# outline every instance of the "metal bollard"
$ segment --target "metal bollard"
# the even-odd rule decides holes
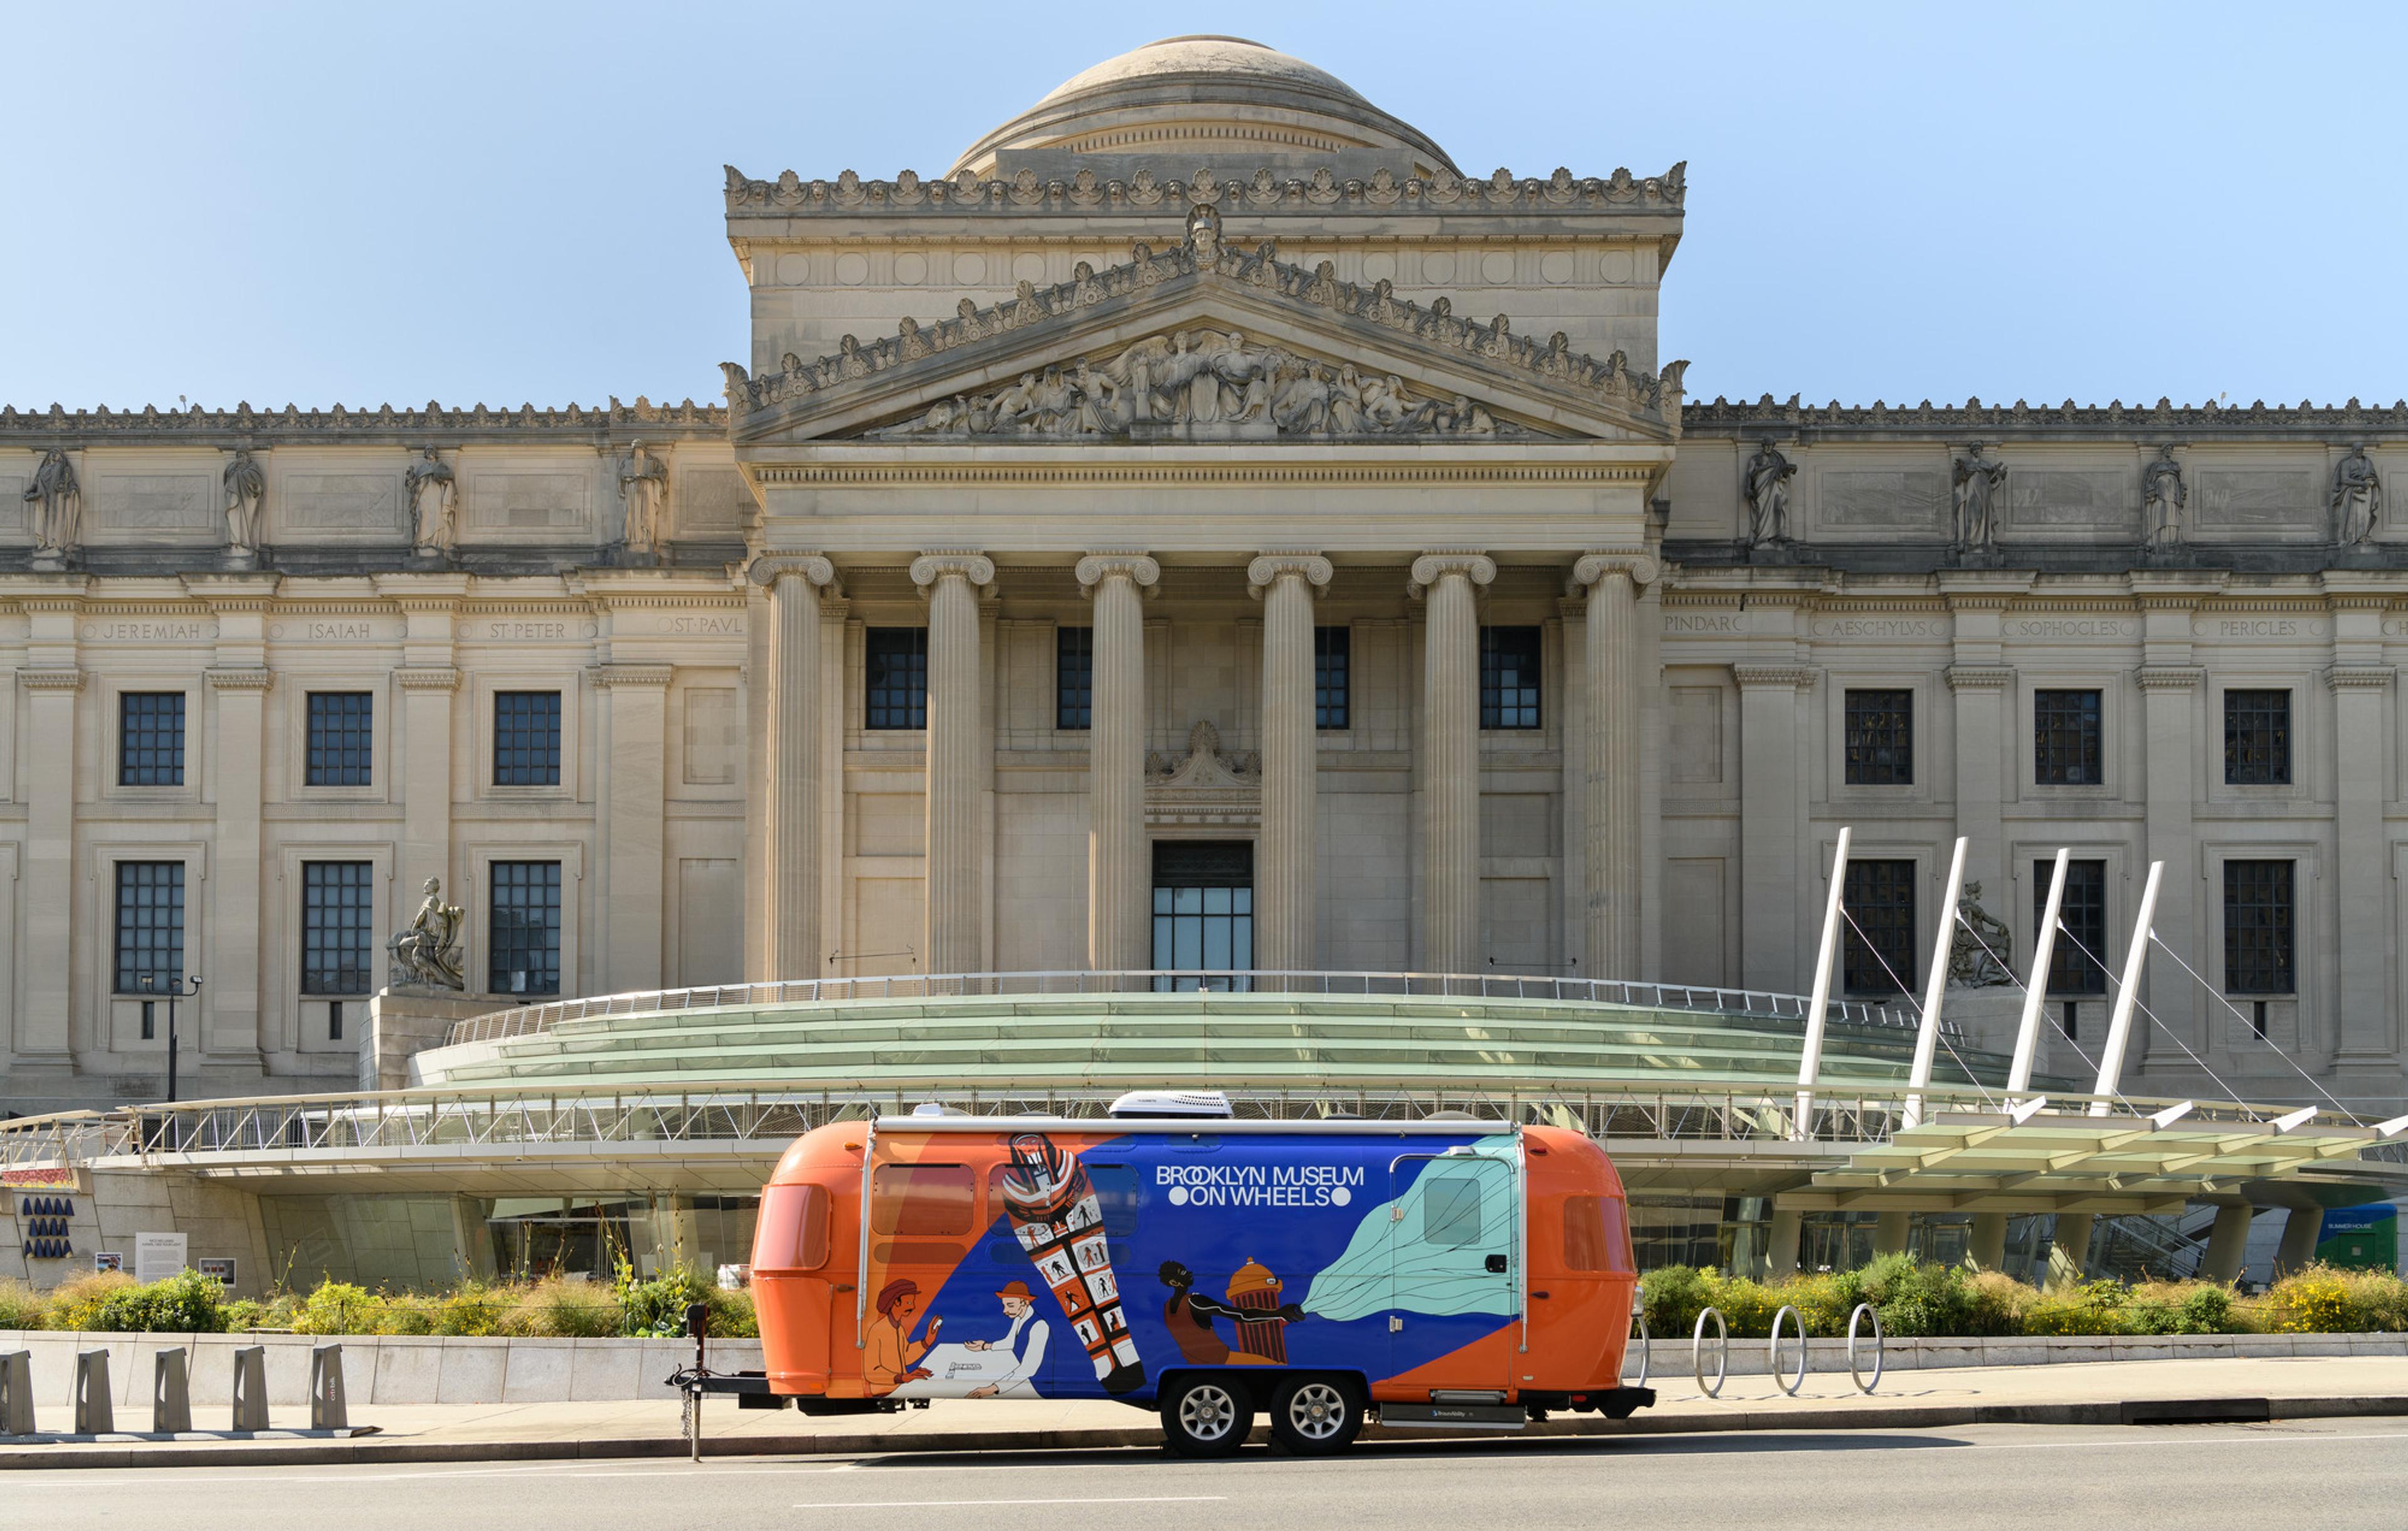
[[[265,1431],[268,1427],[266,1387],[265,1369],[265,1347],[254,1346],[238,1349],[234,1352],[234,1382],[231,1428],[237,1432]]]
[[[155,1352],[152,1423],[153,1434],[180,1434],[193,1430],[190,1398],[188,1352],[181,1347],[161,1349]]]
[[[313,1348],[309,1425],[312,1430],[343,1430],[348,1428],[347,1411],[341,1345],[334,1344]]]
[[[0,1354],[0,1435],[32,1435],[36,1430],[31,1373],[31,1352],[26,1350]]]
[[[74,1434],[99,1435],[114,1432],[108,1369],[108,1352],[105,1350],[79,1352],[74,1389]]]

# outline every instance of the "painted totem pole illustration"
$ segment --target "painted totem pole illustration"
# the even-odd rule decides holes
[[[1097,1196],[1088,1177],[1075,1157],[1040,1134],[1018,1134],[1010,1140],[1011,1162],[1003,1178],[1003,1197],[1017,1238],[1052,1291],[1087,1352],[1106,1392],[1118,1396],[1143,1385],[1144,1369],[1126,1324]]]

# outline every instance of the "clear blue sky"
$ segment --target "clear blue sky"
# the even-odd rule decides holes
[[[743,284],[722,235],[722,163],[759,175],[940,174],[966,143],[1095,60],[1182,30],[1244,34],[1317,63],[1437,138],[1469,173],[1688,169],[1688,229],[1664,288],[1664,354],[1692,357],[1692,393],[1911,400],[2393,399],[2408,393],[2408,188],[2398,76],[2408,60],[2408,7],[2183,5],[1334,5],[1226,0],[1207,7],[878,5],[68,5],[0,0],[8,50],[0,178],[0,403],[261,405],[599,403],[606,395],[717,398],[717,361],[745,355]]]

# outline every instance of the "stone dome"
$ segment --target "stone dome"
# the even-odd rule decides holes
[[[1205,165],[1226,174],[1243,174],[1262,166],[1331,166],[1345,174],[1365,174],[1383,165],[1402,177],[1456,170],[1443,150],[1414,127],[1384,112],[1336,77],[1302,60],[1245,38],[1189,35],[1154,42],[1090,67],[1063,82],[1027,110],[982,136],[953,166],[983,176],[1010,175],[1025,166],[1050,177],[1086,166],[1107,175],[1138,165],[1189,173]]]

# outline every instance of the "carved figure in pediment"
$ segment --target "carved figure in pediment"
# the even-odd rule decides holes
[[[1780,545],[1789,540],[1787,530],[1788,483],[1798,469],[1770,439],[1766,439],[1746,465],[1743,476],[1742,497],[1750,511],[1750,543]]]
[[[1211,370],[1219,386],[1220,398],[1216,402],[1220,417],[1237,423],[1266,417],[1270,408],[1270,375],[1283,355],[1278,351],[1249,347],[1240,332],[1230,331],[1211,358]]]
[[[229,551],[239,556],[257,552],[259,515],[266,486],[264,470],[250,449],[238,449],[222,474]]]
[[[1216,206],[1210,202],[1199,202],[1191,209],[1186,222],[1187,242],[1200,266],[1217,265],[1221,245],[1221,217]]]
[[[46,452],[22,496],[31,508],[32,530],[37,552],[50,558],[64,557],[79,547],[81,498],[79,482],[65,451],[53,448]]]
[[[2151,548],[2169,548],[2180,545],[2182,538],[2181,516],[2187,497],[2181,466],[2174,459],[2171,444],[2162,447],[2159,457],[2144,468],[2143,481],[2144,507],[2144,545]]]
[[[449,555],[455,542],[456,487],[453,470],[440,459],[435,447],[423,448],[420,458],[412,463],[405,474],[405,494],[412,511],[414,531],[413,551],[422,555]]]
[[[635,440],[618,466],[618,480],[624,506],[624,544],[630,552],[647,553],[654,551],[658,543],[667,489],[666,465],[658,456],[649,451],[641,440]]]
[[[1981,444],[1977,442],[1969,447],[1970,456],[1955,459],[1952,495],[1955,546],[1963,551],[1989,550],[1996,547],[1995,493],[2008,473],[2005,464],[1985,460]]]
[[[1961,891],[1958,912],[1966,927],[1951,944],[1950,984],[1958,987],[1987,987],[2006,985],[2014,980],[2004,963],[2013,947],[2011,934],[2005,923],[1987,912],[1980,904],[1981,883],[1969,881]]]
[[[2339,541],[2343,546],[2358,547],[2371,544],[2380,524],[2383,491],[2378,472],[2361,444],[2337,465],[2329,501],[2337,521]]]
[[[1081,261],[1076,264],[1073,278],[1074,302],[1082,308],[1103,301],[1107,295],[1105,285],[1097,278],[1089,262]]]

